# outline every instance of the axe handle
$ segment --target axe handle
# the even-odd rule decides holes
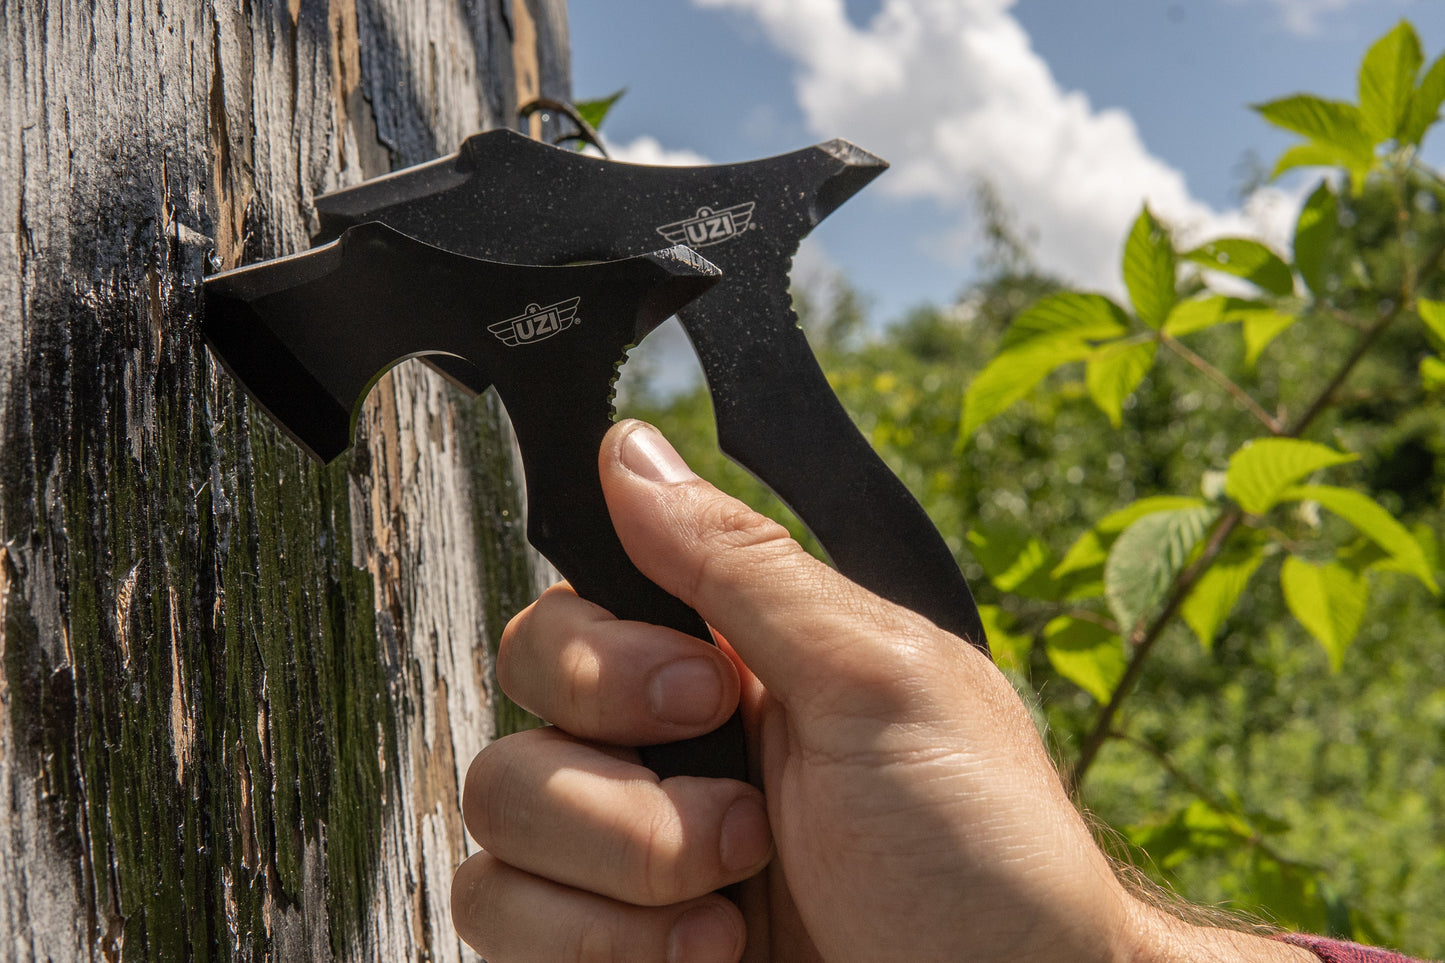
[[[544,551],[581,597],[598,604],[620,619],[666,626],[712,643],[711,631],[695,612],[642,575],[627,556],[611,527],[610,520],[605,516],[608,538],[600,534],[584,541],[568,541],[586,557],[572,560],[566,547],[551,553]],[[704,735],[687,740],[638,748],[643,764],[661,778],[682,775],[748,780],[746,741],[740,712],[736,712],[720,727]],[[573,522],[580,521],[574,512]]]
[[[720,449],[775,492],[815,536],[839,571],[869,591],[918,613],[988,654],[986,635],[972,594],[948,545],[922,506],[861,434],[830,385],[799,326],[778,327],[773,318],[794,317],[786,284],[776,276],[755,267],[751,276],[738,271],[728,276],[736,288],[718,289],[678,312],[705,370],[713,402]],[[739,328],[752,336],[736,337]]]
[[[528,485],[528,539],[552,564],[580,596],[608,610],[615,618],[665,626],[712,643],[711,630],[697,613],[642,574],[627,555],[613,527],[595,462],[604,426],[590,438],[584,429],[569,434],[559,430],[546,440],[530,437],[532,425],[513,417]],[[748,780],[746,742],[740,714],[736,713],[721,727],[701,737],[638,749],[643,763],[661,778],[682,775]]]
[[[639,755],[644,765],[662,779],[675,775],[696,775],[749,781],[745,748],[746,738],[740,711],[735,710],[731,717],[722,725],[705,735],[682,741],[638,748]]]

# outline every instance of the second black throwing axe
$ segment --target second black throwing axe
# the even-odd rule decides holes
[[[557,264],[640,255],[664,241],[696,248],[724,272],[721,283],[678,313],[701,362],[712,395],[721,449],[776,492],[809,528],[841,572],[873,592],[905,606],[988,651],[976,606],[951,551],[922,508],[854,426],[820,369],[792,308],[788,274],[799,243],[820,221],[887,168],[882,159],[839,139],[773,158],[724,166],[662,167],[612,162],[545,145],[504,129],[469,137],[458,153],[318,198],[321,244],[354,224],[375,220],[449,250],[504,262]],[[429,361],[471,392],[485,391],[490,375],[454,358]]]

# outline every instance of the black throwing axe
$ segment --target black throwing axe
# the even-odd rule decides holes
[[[611,162],[538,143],[506,129],[471,136],[455,154],[317,198],[322,243],[357,223],[376,220],[446,249],[500,261],[548,265],[646,254],[664,240],[699,249],[724,272],[721,283],[678,313],[709,381],[721,449],[772,489],[810,529],[841,572],[871,591],[912,609],[987,652],[986,638],[973,598],[952,553],[922,508],[854,426],[818,365],[791,305],[789,273],[799,243],[819,222],[887,168],[885,161],[845,141],[836,140],[768,159],[719,166],[661,167]],[[430,361],[465,389],[480,393],[489,385],[491,373],[447,357]]]
[[[521,453],[528,499],[528,539],[584,597],[622,618],[665,625],[711,642],[709,629],[697,614],[643,576],[629,560],[611,524],[597,471],[597,451],[612,421],[613,386],[628,347],[719,280],[718,269],[684,246],[614,261],[573,267],[540,267],[490,262],[432,247],[380,224],[364,224],[313,250],[207,278],[202,332],[214,352],[257,402],[310,454],[329,462],[350,446],[359,405],[376,380],[397,363],[413,356],[460,358],[494,385],[511,419]],[[640,750],[644,763],[663,777],[681,774],[747,779],[741,718],[737,716],[704,737]]]

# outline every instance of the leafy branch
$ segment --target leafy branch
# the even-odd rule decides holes
[[[1357,458],[1305,438],[1389,328],[1406,315],[1418,317],[1436,341],[1445,346],[1445,306],[1418,296],[1440,274],[1445,238],[1418,249],[1423,214],[1408,199],[1415,182],[1435,191],[1441,179],[1418,163],[1418,147],[1445,102],[1445,56],[1425,71],[1414,29],[1404,22],[1371,47],[1361,67],[1358,105],[1299,94],[1256,107],[1264,118],[1306,138],[1280,158],[1275,174],[1306,165],[1342,168],[1350,190],[1343,194],[1324,178],[1301,210],[1290,261],[1251,238],[1220,238],[1188,251],[1177,250],[1166,226],[1146,206],[1126,240],[1122,262],[1128,308],[1103,295],[1065,292],[1046,297],[1014,320],[995,355],[964,394],[960,448],[980,427],[1061,371],[1082,363],[1087,395],[1114,427],[1121,427],[1127,402],[1157,362],[1160,345],[1215,384],[1268,431],[1270,438],[1242,440],[1224,472],[1206,474],[1204,497],[1153,495],[1100,519],[1051,570],[1039,540],[1029,542],[1025,567],[978,530],[969,539],[998,589],[1071,605],[1044,626],[1041,639],[1054,670],[1094,696],[1100,705],[1068,774],[1077,791],[1108,739],[1117,737],[1116,721],[1166,630],[1181,617],[1207,647],[1268,554],[1284,553],[1279,586],[1288,608],[1339,668],[1362,620],[1374,571],[1403,572],[1438,593],[1435,577],[1418,541],[1362,490],[1308,483],[1314,474]],[[1298,323],[1317,325],[1331,320],[1361,332],[1352,347],[1294,418],[1270,414],[1255,396],[1182,339],[1209,329],[1237,323],[1252,368],[1280,334]],[[1376,183],[1392,194],[1391,246],[1398,279],[1371,276],[1370,249],[1349,236],[1346,215]],[[1284,536],[1265,516],[1304,505],[1326,509],[1352,526],[1369,552]],[[1433,354],[1420,361],[1420,388],[1427,392],[1445,389],[1445,360]],[[1245,281],[1255,292],[1246,297],[1214,293],[1208,279],[1218,273]],[[1203,269],[1202,292],[1181,294],[1179,267]],[[1079,602],[1092,592],[1114,617],[1081,617]],[[1366,282],[1342,291],[1341,276]],[[1006,632],[1006,618],[992,616]]]

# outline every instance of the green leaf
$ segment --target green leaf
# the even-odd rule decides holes
[[[1367,164],[1372,160],[1374,144],[1365,130],[1359,108],[1347,102],[1329,100],[1305,94],[1298,94],[1258,105],[1253,108],[1272,124],[1302,135],[1310,140],[1339,151],[1340,155]]]
[[[1422,521],[1412,526],[1411,534],[1421,547],[1431,571],[1439,571],[1441,563],[1439,540],[1436,533],[1428,522]]]
[[[1257,539],[1238,540],[1222,553],[1196,583],[1181,607],[1181,615],[1205,649],[1210,649],[1220,627],[1233,609],[1250,579],[1263,561],[1265,544]]]
[[[1336,146],[1313,141],[1309,141],[1288,147],[1277,160],[1269,175],[1271,180],[1276,179],[1289,170],[1313,167],[1345,168],[1353,172],[1359,168],[1367,169],[1372,159],[1366,159],[1358,155],[1351,154]]]
[[[1445,359],[1435,356],[1426,356],[1419,362],[1419,375],[1423,388],[1430,393],[1445,389]]]
[[[1194,798],[1184,809],[1173,814],[1169,819],[1145,825],[1128,827],[1129,838],[1148,854],[1151,860],[1166,871],[1211,853],[1235,854],[1244,850],[1257,836],[1252,827],[1239,817],[1216,810],[1203,800]]]
[[[1372,540],[1358,535],[1355,540],[1348,544],[1335,549],[1332,560],[1357,574],[1375,570],[1384,570],[1401,571],[1397,561]]]
[[[1402,570],[1416,578],[1437,594],[1439,589],[1423,550],[1408,530],[1385,509],[1363,492],[1335,486],[1310,485],[1290,487],[1281,493],[1280,500],[1307,500],[1316,502],[1347,521],[1362,534],[1377,544],[1398,562]]]
[[[1400,133],[1399,140],[1404,144],[1419,145],[1430,128],[1438,119],[1440,108],[1445,99],[1445,54],[1435,61],[1422,79],[1411,100],[1409,117]]]
[[[958,444],[963,445],[977,429],[1030,392],[1055,369],[1069,363],[1087,358],[1095,351],[1089,341],[1118,337],[1127,333],[1127,316],[1114,302],[1103,296],[1071,293],[1047,297],[1015,319],[1004,339],[1002,349],[975,378],[965,393]]]
[[[1355,573],[1340,565],[1316,565],[1292,556],[1286,559],[1281,569],[1280,580],[1285,601],[1292,614],[1325,648],[1333,669],[1337,671],[1342,667],[1345,650],[1358,633],[1368,603],[1368,584],[1366,576]]]
[[[1378,142],[1396,138],[1409,119],[1416,78],[1423,63],[1423,54],[1418,36],[1408,21],[1403,21],[1373,44],[1362,61],[1358,78],[1360,113],[1364,128]]]
[[[1149,514],[1130,525],[1114,543],[1110,550],[1104,572],[1106,598],[1123,632],[1127,633],[1164,598],[1175,578],[1184,567],[1195,547],[1205,535],[1220,513],[1213,505]]]
[[[1283,499],[1285,490],[1315,472],[1324,468],[1355,461],[1357,456],[1343,453],[1316,443],[1295,439],[1265,438],[1251,441],[1231,456],[1227,470],[1225,492],[1248,513],[1261,516]]]
[[[1047,600],[1057,597],[1057,589],[1049,574],[1054,558],[1041,540],[1020,526],[1004,522],[981,523],[967,534],[967,539],[974,558],[983,568],[990,582],[1001,591]]]
[[[1237,312],[1236,316],[1241,323],[1241,329],[1245,346],[1245,362],[1247,366],[1253,367],[1262,353],[1275,338],[1299,319],[1297,314],[1266,308]]]
[[[1157,342],[1151,341],[1145,342],[1119,342],[1099,348],[1088,360],[1086,367],[1086,387],[1096,406],[1107,415],[1114,428],[1121,426],[1123,401],[1134,391],[1152,366],[1157,349]]]
[[[1294,287],[1293,276],[1287,264],[1276,254],[1260,242],[1244,238],[1221,238],[1207,243],[1183,255],[1187,259],[1204,267],[1245,279],[1271,294],[1282,297],[1292,294]]]
[[[997,354],[974,379],[965,392],[959,438],[960,443],[966,442],[978,428],[1028,394],[1054,370],[1066,364],[1086,358],[1093,352],[1093,347],[1083,341],[1061,340],[1040,340]]]
[[[1439,343],[1445,346],[1445,303],[1421,298],[1417,302],[1417,310],[1419,318]]]
[[[595,130],[600,130],[607,115],[612,108],[628,89],[624,87],[606,97],[578,102],[573,105],[581,117]]]
[[[1002,609],[995,605],[979,605],[978,610],[993,660],[1000,668],[1021,671],[1027,666],[1032,640],[1029,636],[1013,632]]]
[[[1228,306],[1234,299],[1222,296],[1202,297],[1179,301],[1171,311],[1162,329],[1167,334],[1173,337],[1179,337],[1202,330],[1230,320],[1226,315]]]
[[[1276,179],[1289,170],[1304,167],[1327,167],[1344,169],[1350,176],[1350,191],[1357,196],[1362,192],[1375,162],[1373,154],[1351,154],[1335,146],[1311,141],[1290,147],[1280,156],[1270,174],[1270,180]]]
[[[1169,233],[1154,217],[1146,205],[1138,217],[1126,242],[1123,264],[1124,279],[1137,315],[1149,327],[1157,329],[1163,325],[1177,298],[1176,287],[1175,254]]]
[[[1326,267],[1330,250],[1339,232],[1338,200],[1328,181],[1321,183],[1311,195],[1302,209],[1295,229],[1293,250],[1296,267],[1310,290],[1317,296],[1323,296],[1327,289]]]
[[[1247,351],[1246,360],[1252,366],[1259,354],[1270,341],[1297,320],[1297,316],[1279,310],[1264,303],[1232,297],[1214,296],[1183,301],[1176,305],[1165,325],[1164,332],[1172,336],[1181,336],[1222,323],[1238,322],[1242,324]]]
[[[1062,293],[1043,298],[1016,318],[1007,330],[1000,351],[1012,350],[1031,342],[1064,340],[1069,342],[1100,341],[1120,337],[1128,333],[1128,319],[1123,309],[1110,299],[1101,295],[1078,293]]]
[[[1085,691],[1101,704],[1107,703],[1123,677],[1126,667],[1126,661],[1121,636],[1094,622],[1062,615],[1048,623],[1044,631],[1046,652],[1050,662],[1059,674]]]
[[[1108,557],[1109,548],[1121,532],[1140,518],[1154,513],[1206,506],[1206,502],[1201,498],[1185,496],[1150,496],[1132,503],[1107,515],[1077,539],[1051,574],[1056,579],[1067,575],[1103,565]]]

